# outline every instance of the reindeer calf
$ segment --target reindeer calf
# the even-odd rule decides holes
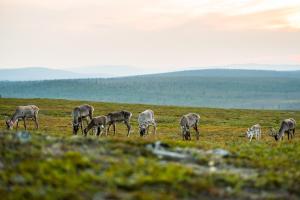
[[[261,137],[261,126],[258,124],[253,125],[252,127],[248,128],[247,133],[246,131],[246,135],[250,140],[251,143],[253,137],[255,136],[256,140],[259,140]]]
[[[107,135],[107,131],[105,127],[106,127],[107,121],[107,117],[105,116],[99,116],[94,118],[93,118],[86,128],[85,127],[84,132],[85,136],[86,136],[90,129],[95,128],[97,128],[97,136],[102,135],[103,130],[105,130],[106,137]]]

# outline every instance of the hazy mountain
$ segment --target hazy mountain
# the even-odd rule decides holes
[[[103,75],[100,77],[107,77],[105,78],[114,77],[119,77],[130,76],[147,74],[151,73],[151,71],[144,69],[139,68],[131,66],[121,65],[100,65],[98,66],[92,66],[76,68],[72,69],[72,71],[83,74],[99,74]]]
[[[164,73],[149,75],[150,76],[162,76],[171,77],[171,76],[175,77],[186,76],[190,76],[195,77],[193,76],[200,77],[291,77],[300,78],[300,70],[296,71],[284,71],[264,70],[253,70],[233,69],[201,69],[199,70],[192,70],[180,71]]]
[[[160,77],[165,76],[169,77],[173,76],[176,77],[180,76],[215,77],[296,77],[294,78],[300,77],[300,71],[283,71],[261,70],[228,69],[203,69],[180,71],[171,72],[155,74],[151,74],[151,71],[128,66],[105,65],[107,66],[98,66],[75,68],[68,70],[52,69],[39,67],[35,67],[12,69],[0,69],[0,81],[27,81],[42,80],[65,79],[74,79],[97,78],[126,77],[127,76],[145,76]]]
[[[99,73],[95,74],[83,73],[77,73],[69,71],[56,69],[52,69],[39,67],[31,67],[27,68],[7,69],[0,69],[0,81],[24,81],[43,80],[64,79],[74,79],[89,78],[102,77],[105,76]]]

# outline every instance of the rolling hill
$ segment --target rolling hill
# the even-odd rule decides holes
[[[106,76],[106,75],[99,73],[95,74],[91,74],[77,73],[69,71],[57,69],[52,69],[40,67],[28,67],[28,68],[6,69],[0,69],[0,81],[26,81],[45,80],[66,79],[77,79],[82,78],[99,77]]]
[[[113,102],[136,103],[167,105],[195,106],[202,107],[237,108],[276,109],[300,109],[300,80],[299,71],[283,72],[274,71],[240,70],[203,70],[168,73],[116,78],[105,78],[60,80],[28,81],[20,81],[14,82],[4,81],[0,82],[0,93],[2,97],[31,98],[51,98],[72,99]]]

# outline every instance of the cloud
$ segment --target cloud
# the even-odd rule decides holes
[[[221,65],[235,63],[298,63],[298,57],[291,57],[288,55],[298,55],[300,51],[300,24],[299,15],[300,7],[299,2],[287,0],[242,0],[238,1],[230,0],[137,0],[112,1],[107,0],[0,0],[0,66],[19,66],[23,65],[54,66],[80,66],[106,64],[139,66],[156,69],[189,66]]]
[[[300,30],[300,26],[298,27],[298,22],[291,23],[287,18],[292,15],[298,11],[300,11],[300,8],[281,8],[283,9],[270,10],[253,13],[237,15],[227,15],[216,13],[208,14],[205,16],[199,17],[198,20],[205,24],[209,27],[219,30],[233,31],[246,30],[270,30],[291,31],[295,31]],[[300,25],[300,20],[299,24]]]

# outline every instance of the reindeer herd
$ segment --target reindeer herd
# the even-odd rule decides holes
[[[124,123],[127,128],[127,136],[130,137],[131,128],[130,121],[132,116],[131,112],[123,110],[122,111],[112,112],[102,116],[93,117],[94,107],[86,104],[75,107],[72,112],[72,122],[73,134],[76,136],[80,128],[82,134],[86,136],[89,131],[93,129],[97,136],[102,135],[104,130],[106,137],[112,125],[113,127],[114,136],[116,131],[116,123]],[[18,106],[10,119],[6,120],[7,129],[13,129],[15,123],[18,130],[19,121],[23,121],[25,130],[27,129],[26,120],[31,119],[34,121],[37,129],[39,128],[38,116],[39,108],[34,105],[29,105],[25,106]],[[200,132],[198,128],[198,125],[200,121],[200,114],[192,113],[181,116],[179,123],[183,140],[191,140],[191,136],[190,129],[194,129],[196,133],[196,139],[199,140]],[[154,130],[154,134],[156,134],[157,124],[152,110],[148,109],[140,113],[138,117],[139,130],[140,136],[148,135],[149,127],[153,126]],[[277,140],[283,140],[284,134],[288,134],[288,140],[293,138],[295,135],[296,122],[293,118],[289,118],[282,121],[278,132],[271,128],[269,135],[273,136],[277,142]],[[260,140],[262,132],[260,124],[256,124],[246,130],[246,136],[251,142],[254,136],[256,140]],[[87,126],[84,129],[84,120]]]

